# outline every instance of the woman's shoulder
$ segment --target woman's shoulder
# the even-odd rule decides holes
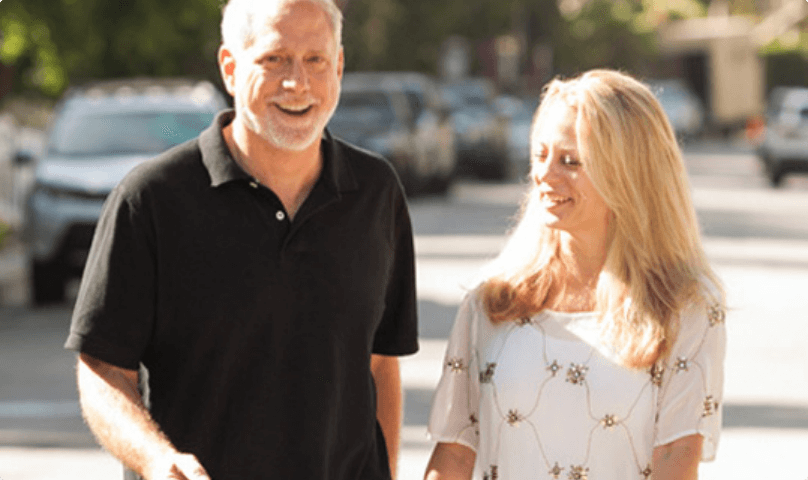
[[[468,313],[478,316],[480,314],[485,312],[483,301],[483,297],[484,293],[482,284],[478,284],[465,291],[458,310],[464,310]]]
[[[680,351],[679,355],[683,355],[682,350],[687,351],[700,348],[708,340],[712,338],[722,338],[726,335],[725,331],[726,311],[723,288],[711,280],[705,280],[701,285],[700,289],[685,305],[680,315],[675,349]]]

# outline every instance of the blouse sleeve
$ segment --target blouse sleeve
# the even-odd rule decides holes
[[[444,358],[442,375],[434,395],[428,428],[428,435],[434,441],[448,443],[459,443],[477,451],[479,436],[479,368],[475,345],[477,320],[480,313],[474,294],[468,294],[460,305],[448,343]]]
[[[700,302],[683,312],[677,339],[670,354],[664,363],[660,388],[655,446],[664,445],[691,434],[701,434],[703,438],[702,461],[710,461],[714,459],[719,440],[722,414],[725,347],[726,343],[725,312],[720,304],[709,305]]]

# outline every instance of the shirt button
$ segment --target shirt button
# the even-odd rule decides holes
[[[256,182],[252,181],[249,184],[252,188],[256,189],[258,188],[258,184]]]
[[[276,219],[279,221],[283,221],[285,218],[285,214],[282,210],[278,210],[276,213]]]

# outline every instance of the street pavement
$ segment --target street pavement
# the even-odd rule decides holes
[[[687,158],[694,194],[708,254],[727,289],[729,309],[723,432],[716,461],[700,466],[701,479],[808,479],[808,375],[808,294],[808,178],[789,178],[781,191],[768,189],[751,154],[707,147],[692,152]],[[73,354],[60,350],[69,317],[69,306],[42,310],[33,315],[24,306],[26,290],[18,285],[2,289],[6,306],[0,311],[0,405],[0,480],[104,480],[120,478],[120,463],[96,447],[79,416],[72,376]],[[405,413],[399,480],[421,479],[432,445],[425,433],[432,393],[440,374],[444,348],[456,308],[466,289],[475,284],[480,269],[500,248],[524,187],[518,184],[488,184],[461,181],[446,198],[415,198],[411,208],[416,235],[419,305],[421,320],[421,352],[402,360],[402,374],[405,390]],[[24,261],[7,252],[0,256],[0,284],[5,273],[24,268]],[[43,364],[35,379],[24,373],[24,364]],[[35,344],[23,335],[37,334]]]

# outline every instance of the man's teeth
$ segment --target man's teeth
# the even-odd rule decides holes
[[[295,113],[301,113],[306,111],[312,106],[307,104],[308,105],[279,105],[279,107],[283,110]]]

